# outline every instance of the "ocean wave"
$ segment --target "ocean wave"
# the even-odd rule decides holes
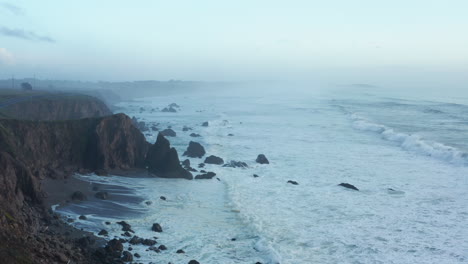
[[[358,130],[374,132],[375,133],[380,134],[383,139],[397,143],[402,149],[418,153],[423,155],[428,156],[458,165],[467,166],[468,164],[468,153],[453,147],[445,145],[441,143],[424,139],[416,134],[408,134],[395,131],[394,129],[381,124],[375,123],[355,113],[350,115],[353,122],[353,127]]]

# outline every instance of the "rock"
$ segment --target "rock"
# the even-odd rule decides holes
[[[132,251],[134,249],[132,247],[128,247],[128,251]]]
[[[236,241],[237,239],[236,238],[232,238],[231,241]]]
[[[175,148],[171,148],[168,140],[160,133],[159,133],[155,144],[151,146],[148,151],[146,161],[148,168],[149,172],[159,177],[168,178],[178,178],[193,179],[192,174],[181,166],[177,152]]]
[[[122,261],[126,262],[130,262],[133,261],[133,255],[128,251],[124,251],[122,254]]]
[[[130,244],[135,245],[140,244],[142,243],[142,239],[137,236],[133,236],[129,241]]]
[[[140,254],[136,253],[134,253],[134,257],[139,258],[141,257]]]
[[[291,180],[289,180],[286,182],[294,185],[298,185],[298,182]]]
[[[182,164],[185,168],[189,168],[190,166],[190,160],[189,159],[185,159],[182,163]]]
[[[174,113],[178,111],[173,107],[172,107],[169,106],[164,108],[160,111],[163,112],[169,112]]]
[[[217,175],[213,172],[206,172],[208,173],[198,175],[194,178],[197,179],[211,179],[215,176]]]
[[[87,198],[85,194],[84,194],[80,191],[76,191],[71,195],[71,199],[75,201],[82,201],[87,200]]]
[[[122,235],[122,236],[131,237],[132,235],[127,231],[125,231]]]
[[[204,170],[200,170],[201,173],[206,173],[206,171]]]
[[[188,131],[192,130],[192,128],[185,126],[184,126],[182,130],[185,132]]]
[[[159,130],[158,127],[153,125],[151,128],[152,131],[158,131]]]
[[[167,247],[165,245],[161,245],[157,248],[160,250],[167,250]]]
[[[202,136],[196,133],[191,133],[190,136],[193,137],[200,137]]]
[[[87,220],[87,217],[84,215],[80,215],[79,218],[81,220]]]
[[[141,242],[142,244],[148,246],[152,246],[156,244],[157,242],[156,240],[148,239],[143,239]]]
[[[152,201],[146,201],[145,204],[147,205],[151,205],[152,203]]]
[[[186,252],[184,250],[180,249],[175,252],[178,254],[183,254]]]
[[[209,126],[209,122],[207,121],[205,122],[203,122],[202,125],[204,127],[208,127]]]
[[[99,169],[94,172],[94,173],[99,176],[108,176],[108,171],[104,169]]]
[[[173,130],[169,128],[167,128],[160,132],[163,136],[172,137],[176,137],[176,132]]]
[[[263,154],[259,154],[257,157],[256,162],[260,164],[269,164],[269,162],[265,155]]]
[[[253,174],[254,179],[255,178],[260,177],[256,174]]]
[[[199,163],[198,166],[198,168],[202,168],[206,165],[203,163]]]
[[[99,199],[106,200],[110,197],[109,196],[108,192],[100,191],[101,192],[97,192],[95,195],[95,197]]]
[[[197,261],[195,260],[191,260],[187,263],[190,264],[201,264]]]
[[[106,225],[110,225],[112,223],[107,221],[105,223]]]
[[[172,103],[167,106],[169,107],[180,108],[180,106],[179,105],[175,103]]]
[[[223,165],[223,167],[227,167],[238,168],[236,167],[245,168],[249,166],[244,162],[238,161],[237,161],[231,161]]]
[[[222,158],[212,155],[211,155],[205,159],[204,163],[208,164],[212,164],[221,165],[225,162],[224,161]]]
[[[152,226],[151,230],[157,232],[163,232],[162,227],[161,228],[160,224],[156,223],[155,222]]]
[[[134,233],[135,232],[131,229],[131,225],[124,221],[119,221],[121,222],[115,222],[118,224],[122,226],[122,231],[129,231]]]
[[[227,135],[231,137],[234,136],[234,134],[230,134],[232,133],[229,134]]]
[[[359,189],[353,185],[348,183],[341,183],[337,185],[340,186],[350,189],[354,190],[359,191]]]
[[[108,231],[107,231],[103,229],[98,233],[98,235],[103,236],[107,236],[108,235]]]
[[[113,239],[109,241],[106,246],[106,250],[109,252],[118,253],[119,257],[123,249],[123,245],[121,241],[117,239]]]
[[[206,154],[204,153],[206,153],[204,148],[200,143],[192,141],[190,141],[187,149],[184,153],[183,155],[186,156],[194,158],[200,158]]]

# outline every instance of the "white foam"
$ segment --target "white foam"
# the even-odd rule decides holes
[[[350,116],[353,121],[353,127],[360,130],[373,132],[381,135],[382,138],[389,141],[396,142],[403,149],[442,160],[459,165],[468,165],[468,153],[461,151],[457,148],[445,145],[441,143],[424,139],[416,134],[409,134],[397,132],[393,129],[381,124],[375,123],[355,113]]]

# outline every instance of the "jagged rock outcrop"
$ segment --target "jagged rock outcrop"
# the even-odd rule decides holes
[[[256,162],[260,164],[269,164],[269,162],[265,155],[263,154],[259,154],[256,159]]]
[[[40,183],[41,179],[48,178],[63,179],[78,171],[84,172],[103,171],[117,173],[135,169],[144,169],[147,164],[151,172],[160,177],[169,177],[192,178],[192,175],[181,167],[177,153],[174,148],[170,148],[169,143],[161,134],[154,145],[147,142],[144,136],[133,124],[131,119],[122,113],[112,116],[53,122],[0,119],[0,259],[6,263],[42,263],[65,262],[69,260],[74,263],[96,263],[91,256],[87,255],[83,245],[81,250],[66,249],[57,245],[71,245],[75,242],[67,242],[67,237],[44,233],[45,227],[49,227],[51,221],[55,221],[48,212],[43,203],[44,194]],[[54,244],[44,241],[47,236],[55,240]]]
[[[179,178],[194,179],[191,173],[187,171],[181,166],[177,152],[175,148],[171,148],[168,140],[160,133],[159,133],[155,144],[150,147],[148,151],[147,156],[146,162],[148,167],[149,172],[159,177],[168,178]]]

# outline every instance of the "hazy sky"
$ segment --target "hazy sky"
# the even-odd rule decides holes
[[[467,81],[468,71],[468,0],[306,0],[302,1],[246,0],[168,0],[164,1],[150,0],[86,0],[74,1],[52,0],[0,0],[0,79],[13,75],[20,77],[36,75],[40,78],[102,80],[168,79],[201,80],[262,80],[332,78],[338,77],[353,81],[370,82],[383,78],[423,78],[436,75],[443,79]]]

